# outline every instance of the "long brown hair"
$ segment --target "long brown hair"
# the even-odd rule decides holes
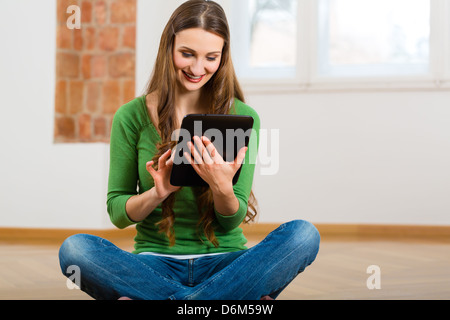
[[[172,132],[178,128],[175,113],[175,95],[177,83],[175,69],[173,61],[173,53],[175,37],[177,33],[190,28],[200,28],[218,35],[224,39],[224,46],[222,52],[221,61],[218,69],[211,79],[202,87],[202,93],[207,102],[210,109],[207,113],[226,114],[230,112],[230,103],[234,108],[234,97],[244,102],[244,96],[237,79],[231,59],[230,44],[230,32],[225,13],[221,6],[213,1],[197,0],[189,0],[176,9],[169,20],[163,32],[152,76],[146,90],[146,94],[157,93],[159,99],[157,109],[159,120],[158,126],[162,141],[158,146],[158,152],[153,159],[156,167],[160,156],[169,149],[173,149],[177,142],[171,140]],[[198,225],[202,230],[208,240],[215,246],[219,245],[215,235],[213,223],[215,218],[212,193],[209,187],[196,188],[197,201],[200,217]],[[175,243],[175,235],[173,227],[175,219],[173,208],[176,194],[172,193],[162,204],[162,220],[157,223],[160,231],[166,234],[172,247]],[[245,222],[253,221],[256,214],[256,199],[251,191]]]

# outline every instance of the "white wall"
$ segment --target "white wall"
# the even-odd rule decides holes
[[[259,113],[264,128],[280,128],[280,171],[274,176],[257,176],[255,190],[261,201],[261,220],[270,221],[287,220],[302,217],[314,222],[333,223],[429,224],[450,224],[450,92],[394,92],[390,93],[336,93],[281,95],[250,95],[247,100]]]
[[[258,164],[254,190],[260,202],[260,222],[280,222],[301,218],[320,223],[372,223],[450,225],[450,92],[359,92],[361,93],[247,94],[247,102],[259,112],[263,129],[280,129],[279,170],[275,175],[262,175]],[[0,14],[0,37],[5,48],[0,51],[0,88],[1,92],[0,139],[0,227],[74,228],[97,229],[112,227],[106,212],[106,196],[109,148],[106,144],[53,144],[55,27],[55,0],[47,1],[20,0],[3,2]],[[158,1],[138,0],[137,65],[137,93],[142,92],[150,74],[157,49],[161,32],[172,11],[181,1]]]

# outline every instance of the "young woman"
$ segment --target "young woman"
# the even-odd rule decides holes
[[[252,220],[256,214],[256,203],[251,190],[255,165],[256,150],[241,149],[234,162],[225,162],[215,150],[213,144],[205,137],[195,137],[195,146],[190,144],[190,150],[196,161],[189,160],[197,173],[208,183],[208,187],[175,187],[170,184],[170,176],[173,163],[172,150],[177,141],[171,141],[174,130],[179,129],[184,116],[191,113],[205,113],[251,115],[254,119],[254,129],[249,146],[258,146],[260,122],[257,113],[243,102],[244,98],[236,77],[231,59],[229,27],[223,9],[213,1],[191,0],[182,4],[172,15],[163,33],[155,66],[146,94],[122,106],[115,114],[112,127],[110,149],[110,172],[108,185],[107,208],[112,222],[121,229],[136,224],[135,250],[131,253],[121,250],[107,240],[90,235],[74,235],[65,240],[60,250],[60,264],[64,275],[73,264],[81,269],[81,290],[98,299],[117,299],[124,296],[134,299],[273,299],[301,272],[314,261],[319,247],[320,237],[315,227],[306,221],[298,220],[283,224],[271,233],[260,243],[248,249],[240,224]],[[241,173],[238,181],[233,187],[232,178],[240,167]]]

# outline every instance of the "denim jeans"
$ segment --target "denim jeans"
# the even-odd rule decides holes
[[[65,276],[71,276],[70,266],[77,266],[80,271],[81,289],[96,299],[117,299],[122,296],[134,299],[157,300],[257,300],[267,295],[275,299],[284,288],[300,273],[315,260],[319,248],[320,236],[317,230],[311,223],[301,220],[295,220],[282,225],[272,232],[261,242],[253,247],[241,251],[184,260],[145,254],[134,254],[124,251],[105,239],[90,235],[80,234],[67,238],[60,248],[59,255],[61,270]]]

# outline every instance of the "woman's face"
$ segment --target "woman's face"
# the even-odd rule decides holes
[[[188,91],[195,91],[201,89],[211,78],[218,69],[220,64],[224,42],[223,38],[215,34],[199,28],[186,29],[176,34],[175,39],[173,56],[175,68],[179,85],[184,89]]]

